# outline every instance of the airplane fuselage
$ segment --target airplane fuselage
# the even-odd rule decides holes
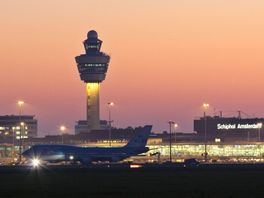
[[[138,147],[133,148],[127,147],[114,147],[110,148],[94,147],[82,147],[67,145],[36,145],[22,154],[27,158],[39,158],[44,161],[52,162],[67,161],[76,161],[87,162],[87,163],[95,161],[104,161],[115,162],[120,161],[129,157],[132,156],[147,152],[149,149],[146,147]]]

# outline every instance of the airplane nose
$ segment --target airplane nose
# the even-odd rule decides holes
[[[22,153],[23,156],[27,158],[31,157],[32,153],[31,149],[29,149],[25,151]]]
[[[29,153],[29,150],[27,150],[22,153],[22,154],[24,157],[28,157]]]

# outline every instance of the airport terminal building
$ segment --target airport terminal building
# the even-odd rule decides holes
[[[205,136],[205,132],[206,130],[207,141],[214,142],[212,141],[221,142],[258,142],[264,140],[264,134],[263,130],[264,118],[247,118],[235,117],[205,116],[207,117],[202,117],[198,119],[194,120],[194,131],[197,132],[197,136],[201,138]]]
[[[36,116],[30,115],[20,115],[22,116],[16,115],[2,115],[4,116],[0,116],[0,139],[5,140],[9,139],[13,139],[17,140],[21,138],[21,139],[25,139],[35,137],[37,137],[37,121],[34,117]]]

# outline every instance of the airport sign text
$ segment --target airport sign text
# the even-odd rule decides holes
[[[217,130],[223,130],[238,129],[258,129],[262,128],[262,123],[258,123],[254,124],[217,124]]]

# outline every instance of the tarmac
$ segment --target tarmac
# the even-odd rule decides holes
[[[218,198],[264,197],[264,188],[262,187],[264,175],[264,164],[188,164],[184,163],[144,164],[99,164],[91,165],[86,167],[78,165],[61,165],[43,166],[36,168],[29,166],[0,166],[0,198],[9,197],[49,197],[61,197],[65,198],[70,197],[113,197],[117,198],[132,197],[149,197],[153,198],[160,197],[173,197],[188,198],[192,197],[199,198]]]

